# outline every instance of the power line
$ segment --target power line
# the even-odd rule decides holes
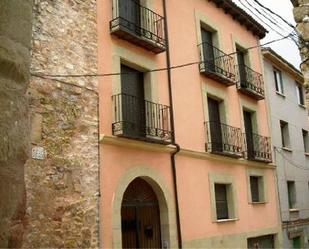
[[[297,168],[304,170],[309,170],[309,168],[304,167],[300,165],[296,164],[284,155],[285,154],[280,151],[282,150],[280,150],[276,147],[274,146],[275,153],[277,151],[282,157],[285,161],[286,161],[291,165]]]
[[[269,12],[274,15],[278,17],[279,18],[288,25],[295,30],[296,30],[294,25],[288,22],[283,18],[279,15],[267,7],[265,6],[257,0],[252,0],[261,7]]]
[[[275,29],[269,24],[265,21],[259,16],[255,14],[252,10],[243,3],[242,0],[239,0],[239,2],[243,7],[244,8],[249,12],[257,19],[261,22],[266,26],[279,35],[279,36],[284,37],[284,35]],[[245,0],[248,4],[249,5],[252,7],[250,3],[246,0]]]
[[[259,6],[261,11],[276,23],[279,23],[281,20],[280,18],[280,21],[279,20],[277,16],[275,16],[269,12],[265,9],[263,8],[254,1],[252,0],[255,5],[255,6]],[[296,31],[295,27],[293,26],[295,28],[292,28],[293,31],[295,36],[298,37],[298,33]],[[279,27],[284,27],[283,29],[287,28],[283,26],[283,24]],[[291,28],[289,25],[288,24],[288,28]],[[285,22],[284,24],[286,24]],[[289,31],[290,33],[290,30]]]
[[[127,74],[136,74],[135,72],[129,73],[116,72],[114,73],[93,74],[47,74],[40,72],[32,72],[31,75],[35,77],[38,77],[47,79],[51,80],[54,78],[47,78],[50,77],[59,78],[63,78],[67,77],[68,78],[93,77],[102,77],[117,76]],[[168,68],[167,67],[163,68],[154,69],[145,71],[144,73],[156,72],[170,70],[187,67],[201,63],[201,61],[197,61],[199,62],[191,62],[183,64],[172,66]],[[243,49],[243,51],[247,51],[253,49],[261,47],[266,46],[272,43],[278,42],[285,39],[290,38],[291,34],[288,35],[281,38],[275,39],[260,45],[252,46],[245,49]],[[228,54],[214,58],[214,60],[218,59],[222,57],[229,56],[236,54],[237,54],[237,52],[233,52]],[[67,82],[63,82],[69,84],[71,84]]]
[[[287,31],[287,30],[278,24],[277,20],[274,20],[274,18],[272,18],[272,15],[266,15],[259,10],[259,9],[254,6],[247,0],[245,0],[246,3],[260,15],[264,17],[263,18],[267,19],[269,22],[282,31],[286,33],[287,32],[292,32],[289,30]],[[270,28],[274,31],[281,36],[284,36],[276,30],[270,25],[260,18],[259,16],[255,15],[255,17],[256,17],[260,20]],[[291,40],[297,44],[295,45],[297,45],[298,37],[293,34],[293,38],[291,36]],[[247,7],[239,0],[240,3],[253,14],[254,14],[252,10]],[[263,8],[262,10],[264,10]],[[293,39],[294,37],[295,39]],[[297,40],[295,40],[296,38]],[[294,32],[294,29],[293,30]]]
[[[266,9],[260,7],[257,3],[252,0],[255,5],[255,6],[259,6],[260,8],[260,12],[261,10],[264,14],[263,16],[268,19],[269,18],[279,26],[279,22],[277,18],[276,20],[277,17],[275,18],[273,15],[266,11]],[[280,27],[285,30],[286,30],[287,32],[286,27],[284,27],[281,23]],[[289,28],[291,28],[290,25]],[[289,32],[291,31],[289,30],[288,30]],[[294,28],[293,31],[295,30]],[[296,33],[295,35],[297,35]]]

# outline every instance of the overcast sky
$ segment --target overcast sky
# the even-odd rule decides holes
[[[301,61],[298,48],[294,42],[288,39],[286,39],[281,41],[273,43],[269,45],[270,47],[284,58],[291,63],[298,69]],[[260,3],[269,8],[278,14],[282,17],[287,21],[295,25],[295,22],[293,16],[293,6],[289,0],[259,0]],[[261,42],[262,44],[268,41],[280,38],[280,36],[273,31],[271,31],[268,27],[264,25],[269,32],[266,36]],[[282,34],[285,36],[288,35],[288,32]],[[234,0],[235,4],[240,0]],[[242,7],[239,3],[237,4]]]

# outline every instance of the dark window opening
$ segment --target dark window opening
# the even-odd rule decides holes
[[[289,148],[290,146],[289,130],[288,123],[284,121],[280,120],[281,137],[282,141],[282,147]]]
[[[304,130],[302,130],[303,141],[304,145],[304,149],[305,153],[308,153],[309,151],[309,138],[308,131]]]
[[[260,194],[260,189],[259,191],[260,186],[259,186],[261,181],[261,177],[257,176],[250,176],[250,182],[251,196],[252,202],[259,202],[261,201]]]
[[[215,184],[215,194],[216,204],[217,220],[226,219],[228,219],[229,218],[228,209],[227,188],[228,185],[224,184]]]
[[[296,197],[295,182],[293,181],[288,181],[287,183],[288,197],[289,209],[291,209],[295,208],[296,204]]]

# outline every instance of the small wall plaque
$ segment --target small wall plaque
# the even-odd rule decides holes
[[[42,147],[33,147],[32,150],[32,158],[34,159],[41,160],[45,159],[46,153],[45,149]]]

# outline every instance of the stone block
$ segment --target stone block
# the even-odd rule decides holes
[[[302,38],[307,41],[309,41],[309,23],[300,23],[297,25],[297,29],[301,34]]]
[[[294,17],[295,21],[298,23],[302,22],[303,21],[305,17],[309,15],[309,5],[307,6],[296,7],[293,9]]]
[[[42,138],[42,124],[43,118],[41,114],[35,114],[32,119],[31,126],[31,142],[35,144],[40,142]]]

